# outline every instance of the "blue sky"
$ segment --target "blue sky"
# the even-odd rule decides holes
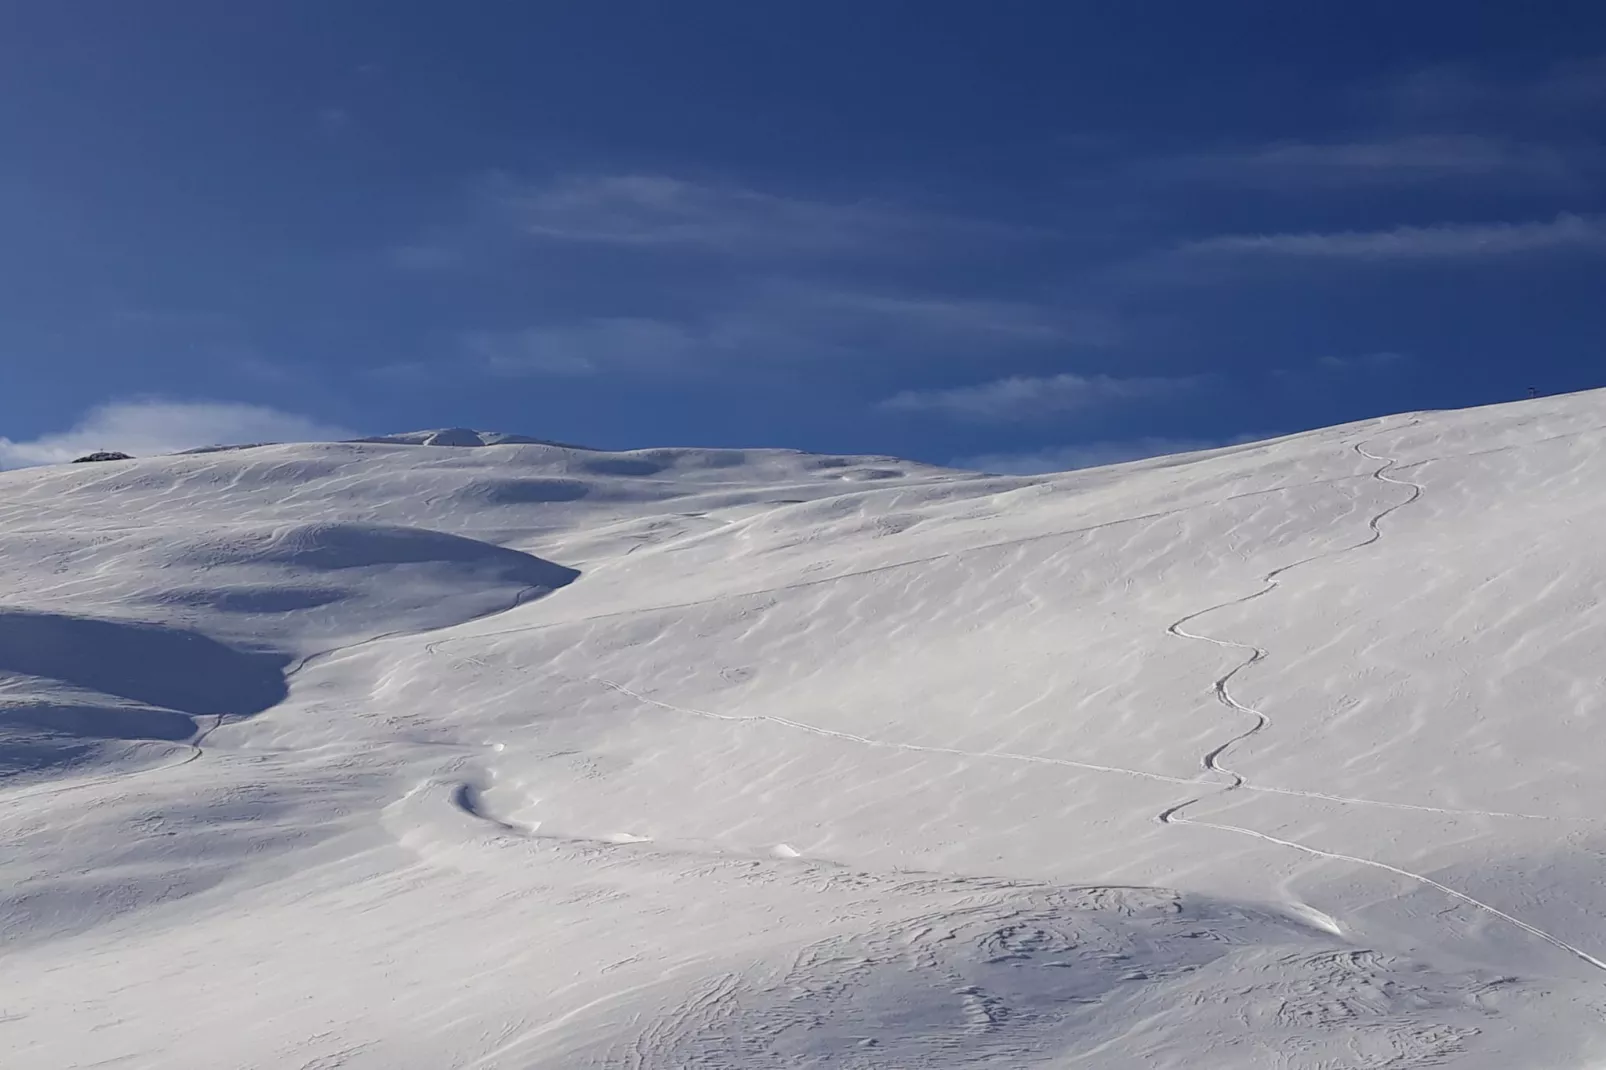
[[[1312,2],[742,2],[303,2],[61,0],[9,7],[0,45],[0,466],[49,459],[86,447],[153,451],[222,439],[295,438],[466,424],[612,448],[678,444],[780,446],[1024,469],[1085,464],[1406,410],[1493,402],[1606,384],[1606,9],[1591,3]]]

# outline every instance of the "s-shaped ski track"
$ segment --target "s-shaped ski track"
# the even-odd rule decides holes
[[[1252,593],[1198,610],[1177,620],[1167,629],[1170,634],[1228,649],[1248,651],[1250,655],[1214,681],[1213,688],[1217,701],[1235,712],[1252,718],[1251,725],[1206,752],[1202,759],[1203,769],[1227,777],[1229,782],[1218,792],[1196,796],[1168,807],[1156,816],[1164,825],[1189,825],[1243,835],[1321,858],[1349,862],[1401,876],[1438,891],[1512,925],[1605,973],[1606,961],[1500,909],[1423,875],[1376,860],[1324,850],[1243,827],[1187,818],[1184,811],[1205,799],[1247,788],[1255,790],[1244,775],[1221,761],[1238,744],[1270,728],[1272,719],[1261,710],[1239,702],[1231,693],[1230,682],[1240,673],[1268,657],[1267,650],[1258,646],[1187,631],[1185,625],[1214,611],[1256,600],[1277,589],[1281,575],[1314,561],[1362,549],[1382,540],[1381,521],[1423,497],[1423,485],[1394,478],[1388,474],[1400,462],[1370,453],[1361,442],[1352,447],[1359,456],[1381,463],[1371,476],[1379,482],[1410,489],[1409,496],[1371,516],[1366,537],[1352,545],[1316,554],[1272,570],[1263,577],[1263,586]]]

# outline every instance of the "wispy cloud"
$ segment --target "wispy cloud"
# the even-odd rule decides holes
[[[1144,162],[1135,168],[1142,177],[1273,190],[1301,191],[1424,187],[1588,194],[1606,171],[1606,158],[1597,131],[1606,106],[1606,56],[1564,62],[1528,72],[1495,74],[1470,64],[1446,64],[1417,70],[1363,87],[1353,103],[1370,118],[1348,135],[1317,141],[1295,138]]]
[[[348,109],[335,106],[330,106],[320,109],[317,113],[316,118],[319,129],[325,134],[333,136],[342,133],[351,127],[353,120],[352,114]]]
[[[1595,147],[1524,143],[1497,136],[1466,134],[1422,133],[1331,142],[1281,142],[1246,150],[1197,155],[1161,163],[1155,170],[1180,178],[1272,189],[1294,189],[1399,186],[1453,182],[1567,188],[1580,187],[1602,168],[1601,153]]]
[[[1085,376],[1067,373],[1044,377],[1015,376],[972,386],[935,390],[905,390],[881,402],[883,408],[895,411],[932,414],[969,422],[1004,422],[1042,419],[1103,405],[1163,399],[1177,396],[1200,386],[1200,377],[1143,377],[1121,378],[1104,375]]]
[[[1496,76],[1469,65],[1445,64],[1412,71],[1373,89],[1371,93],[1396,120],[1415,123],[1454,120],[1490,124],[1533,126],[1588,117],[1606,108],[1606,55],[1562,61],[1527,75]]]
[[[514,329],[475,330],[462,333],[458,347],[474,370],[508,376],[588,376],[620,371],[663,374],[718,367],[732,362],[803,363],[877,356],[885,360],[973,359],[977,353],[1107,346],[1120,337],[1111,318],[1045,303],[854,291],[787,283],[756,286],[739,294],[723,294],[721,307],[688,310],[682,317],[614,316],[567,323],[534,324]],[[417,369],[395,368],[413,378]]]
[[[140,456],[165,454],[203,446],[261,442],[328,441],[355,437],[351,431],[302,416],[259,405],[222,402],[186,402],[155,399],[137,399],[109,403],[89,410],[71,429],[20,442],[0,437],[0,470],[64,462],[94,451],[113,450]]]
[[[410,273],[512,271],[527,268],[553,269],[557,249],[586,253],[565,265],[567,272],[601,276],[615,286],[630,286],[619,278],[618,265],[627,263],[637,276],[648,259],[657,268],[673,265],[681,282],[762,285],[806,280],[827,267],[840,279],[844,264],[883,271],[889,263],[976,256],[1052,236],[1030,228],[874,198],[830,198],[755,188],[735,182],[700,181],[664,174],[601,174],[532,179],[497,172],[471,183],[453,213],[458,217],[422,227],[377,252],[389,267]]]
[[[887,330],[911,336],[943,337],[1010,345],[1063,344],[1098,346],[1114,344],[1121,332],[1112,316],[1045,302],[1011,301],[943,296],[912,296],[841,290],[796,290],[786,295],[786,301],[810,316],[829,315],[838,326]]]
[[[490,373],[508,376],[586,376],[623,368],[662,369],[679,366],[706,341],[686,326],[661,320],[620,317],[569,325],[532,327],[513,331],[476,331],[464,336],[464,346]]]
[[[1384,350],[1348,356],[1327,355],[1317,359],[1317,365],[1330,372],[1376,371],[1400,367],[1410,362],[1410,357],[1406,354],[1395,351]]]
[[[533,180],[500,174],[478,184],[465,222],[419,232],[414,241],[387,250],[393,265],[411,270],[479,270],[499,262],[507,271],[551,272],[563,263],[565,292],[590,292],[587,305],[601,312],[580,320],[538,315],[522,323],[467,324],[450,339],[453,352],[440,368],[506,376],[600,376],[620,371],[653,375],[849,360],[916,363],[997,359],[1006,352],[1117,345],[1122,335],[1115,317],[1039,294],[1007,297],[921,286],[952,262],[1028,238],[1033,232],[872,199],[832,199],[659,174],[602,175]],[[426,366],[416,359],[387,367],[379,375],[410,383]],[[887,285],[891,261],[904,271],[898,285]]]
[[[1413,365],[1413,358],[1409,354],[1390,350],[1381,350],[1347,355],[1326,354],[1313,360],[1270,369],[1270,374],[1283,385],[1299,388],[1326,388],[1331,386],[1337,377],[1377,377],[1401,371]]]
[[[1564,214],[1549,222],[1450,224],[1396,227],[1388,230],[1224,235],[1197,241],[1179,247],[1174,255],[1185,259],[1254,258],[1385,261],[1476,259],[1560,251],[1606,252],[1606,222],[1599,218]]]
[[[408,271],[425,272],[444,270],[463,266],[467,259],[464,243],[456,237],[439,231],[428,237],[394,246],[386,251],[385,256],[392,266]]]
[[[1150,437],[1122,440],[1111,440],[1045,448],[1029,452],[984,454],[958,458],[951,462],[953,467],[992,473],[1030,475],[1091,468],[1166,455],[1215,449],[1270,438],[1274,435],[1257,433],[1235,436],[1227,440]]]
[[[739,186],[692,181],[665,175],[573,176],[546,183],[517,183],[504,179],[493,184],[493,195],[517,230],[536,239],[628,247],[697,249],[738,255],[861,253],[898,250],[939,237],[998,237],[1015,232],[999,225],[914,212],[892,204],[868,200],[831,201],[770,193]]]

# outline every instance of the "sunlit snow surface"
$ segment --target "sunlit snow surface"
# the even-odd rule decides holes
[[[10,1070],[115,1067],[399,1070],[676,1067],[1579,1068],[1606,1066],[1606,393],[1460,412],[1409,414],[1243,447],[1050,477],[994,478],[894,461],[765,451],[668,450],[604,453],[453,431],[350,444],[273,446],[0,474],[0,1063]]]

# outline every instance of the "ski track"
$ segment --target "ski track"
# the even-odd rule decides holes
[[[1358,455],[1381,464],[1368,478],[1410,490],[1409,496],[1369,517],[1367,537],[1349,545],[1317,553],[1279,567],[1264,575],[1261,589],[1187,614],[1168,627],[1169,634],[1250,654],[1214,681],[1213,691],[1221,704],[1252,719],[1251,725],[1208,750],[1200,762],[1204,772],[1227,778],[1228,782],[1216,795],[1247,791],[1444,815],[1531,820],[1569,820],[1549,815],[1444,807],[1361,798],[1254,784],[1223,761],[1235,746],[1271,727],[1270,716],[1237,700],[1230,691],[1231,680],[1269,656],[1264,648],[1187,630],[1186,625],[1212,612],[1262,598],[1278,588],[1281,576],[1306,564],[1373,546],[1383,538],[1381,523],[1392,514],[1419,500],[1425,491],[1421,484],[1391,477],[1399,462],[1369,452],[1364,442],[1351,446]],[[1184,778],[1138,769],[1008,751],[976,751],[879,739],[771,715],[721,713],[660,700],[605,677],[588,677],[591,681],[643,704],[681,714],[731,723],[763,723],[876,749],[1053,766],[1189,786],[1199,785],[1199,777]],[[1604,972],[1606,961],[1502,910],[1422,874],[1379,861],[1325,850],[1242,827],[1188,818],[1183,812],[1212,795],[1199,795],[1165,808],[1156,818],[1163,825],[1189,825],[1236,833],[1317,857],[1369,867],[1420,883],[1503,921]],[[744,592],[683,604],[601,615],[586,620],[673,609],[803,588],[955,557],[954,552],[758,591]],[[1090,526],[968,548],[965,552],[1083,533],[1116,525],[1166,518],[1184,509],[1160,511]],[[540,630],[583,621],[567,621],[452,637],[426,644],[431,655],[448,643]]]
[[[771,715],[722,713],[670,703],[639,692],[607,678],[592,676],[587,679],[636,701],[675,713],[734,723],[766,723],[874,748],[962,757],[980,760],[995,760],[1066,767],[1087,771],[1127,776],[1160,782],[1192,786],[1200,783],[1198,777],[1189,778],[1177,777],[1146,770],[1112,766],[1070,759],[1003,751],[976,751],[901,742],[867,737]],[[1311,798],[1333,802],[1448,815],[1546,821],[1595,820],[1591,818],[1571,819],[1549,815],[1444,807],[1353,797],[1244,783],[1238,786],[1245,791]]]
[[[1265,648],[1188,631],[1183,626],[1214,611],[1256,600],[1277,589],[1279,577],[1296,568],[1321,559],[1355,551],[1379,542],[1382,537],[1381,521],[1420,499],[1426,490],[1421,484],[1392,478],[1389,474],[1398,461],[1369,453],[1362,442],[1352,447],[1360,456],[1383,463],[1371,476],[1377,481],[1411,489],[1410,496],[1370,517],[1368,537],[1352,545],[1317,554],[1274,569],[1263,578],[1264,586],[1254,593],[1204,608],[1179,619],[1166,630],[1173,635],[1225,648],[1250,652],[1250,656],[1216,679],[1212,688],[1218,701],[1233,711],[1252,717],[1252,725],[1209,750],[1202,758],[1203,769],[1226,777],[1231,781],[1215,797],[1243,789],[1255,790],[1245,776],[1220,761],[1234,746],[1266,730],[1272,724],[1268,714],[1237,701],[1228,687],[1235,676],[1269,656]],[[1424,875],[1376,860],[1325,850],[1239,826],[1189,819],[1183,811],[1211,796],[1201,795],[1170,806],[1157,815],[1157,820],[1164,825],[1189,825],[1239,834],[1322,858],[1348,862],[1397,875],[1427,886],[1512,925],[1599,970],[1606,971],[1606,961],[1504,911]],[[1287,794],[1307,793],[1262,789]],[[1318,793],[1308,793],[1319,798],[1332,798]]]
[[[1345,796],[1256,784],[1227,762],[1237,745],[1271,730],[1274,721],[1267,713],[1236,700],[1229,685],[1241,674],[1270,656],[1265,648],[1188,630],[1187,625],[1213,612],[1258,600],[1278,589],[1281,577],[1296,568],[1375,545],[1383,539],[1382,520],[1424,497],[1424,485],[1390,476],[1441,458],[1429,458],[1406,464],[1370,453],[1364,441],[1350,446],[1357,455],[1382,465],[1370,474],[1316,481],[1228,496],[1228,500],[1365,478],[1409,489],[1409,496],[1369,517],[1365,539],[1303,558],[1266,572],[1257,591],[1192,612],[1167,626],[1168,634],[1249,655],[1213,681],[1215,700],[1252,723],[1202,754],[1199,773],[1187,778],[1143,770],[1011,751],[976,751],[874,738],[767,714],[722,713],[666,702],[599,675],[585,678],[634,701],[675,713],[737,724],[765,724],[865,747],[922,754],[1054,766],[1202,789],[1208,778],[1219,778],[1212,790],[1167,807],[1155,818],[1163,825],[1187,825],[1233,833],[1318,858],[1376,869],[1419,884],[1506,923],[1604,973],[1605,960],[1507,912],[1427,876],[1377,860],[1327,850],[1244,827],[1187,817],[1188,808],[1240,790],[1443,815],[1551,821],[1592,821],[1596,819],[1444,807]],[[675,610],[801,589],[959,557],[972,552],[1093,532],[1113,526],[1159,520],[1202,507],[1194,504],[1077,528],[997,541],[938,554],[755,591],[736,592],[680,604],[604,613],[595,616],[438,639],[423,644],[430,656],[447,644],[541,630],[609,618]],[[670,1020],[653,1025],[625,1052],[626,1066],[645,1067],[657,1043],[688,1032],[686,1020],[714,1021],[736,992],[736,975],[723,975],[695,991]],[[15,794],[0,791],[0,802],[18,802],[172,771],[208,756],[207,740],[237,716],[218,712],[160,764]],[[581,1015],[648,991],[662,982],[657,978],[593,999],[533,1028],[502,1036],[497,1047],[464,1064],[466,1070],[490,1066]],[[422,632],[392,631],[304,655],[283,673],[286,685],[316,664],[386,640],[421,637],[511,612],[542,588],[532,587],[519,591],[509,605],[463,621]],[[463,810],[512,832],[521,831],[482,811],[463,784],[456,795]],[[1127,1040],[1146,1023],[1140,1023],[1080,1055],[1077,1063]],[[984,1000],[975,1008],[988,1028],[996,1025]],[[475,657],[447,655],[449,659],[485,665]],[[1473,456],[1523,447],[1513,445],[1466,455]],[[359,1048],[331,1056],[338,1061]]]

